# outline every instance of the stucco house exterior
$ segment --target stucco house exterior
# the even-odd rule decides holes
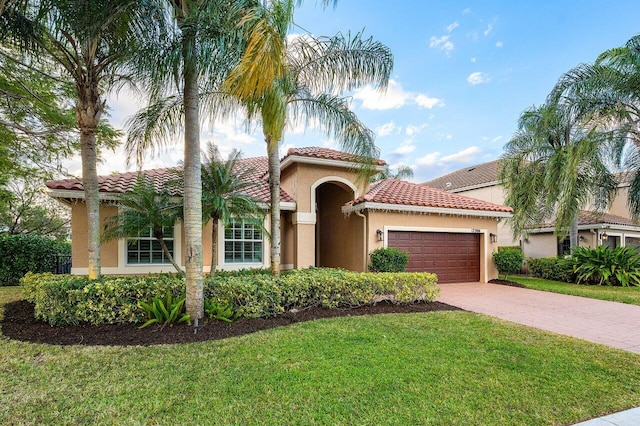
[[[629,173],[619,173],[618,178],[618,189],[615,199],[607,212],[598,212],[591,210],[583,210],[578,217],[579,245],[586,247],[595,247],[599,245],[607,245],[612,248],[620,246],[640,246],[640,223],[631,220],[626,204],[629,186]],[[422,184],[423,185],[455,194],[463,195],[498,204],[504,204],[505,200],[504,188],[498,178],[498,160],[497,160],[460,169]],[[555,224],[551,222],[537,225],[529,229],[523,237],[514,241],[512,230],[507,221],[501,221],[498,226],[498,246],[521,246],[526,257],[550,257],[570,253],[568,238],[560,239],[554,234]]]
[[[325,148],[291,148],[281,161],[281,198],[282,270],[315,266],[340,267],[356,271],[366,271],[370,252],[381,247],[397,247],[409,252],[410,261],[407,269],[411,271],[428,271],[438,274],[439,282],[486,281],[498,277],[490,255],[497,247],[498,221],[510,216],[512,210],[502,205],[394,179],[387,179],[370,184],[354,173],[354,156]],[[102,274],[144,274],[152,272],[173,272],[173,268],[165,259],[149,233],[132,238],[111,241],[101,245]],[[219,249],[218,267],[225,270],[269,266],[269,241],[260,230],[240,221],[235,221],[219,231]],[[49,195],[71,207],[73,274],[87,274],[87,220],[81,181],[77,178],[46,182]],[[132,172],[100,176],[101,220],[118,212],[117,196],[133,187],[138,174]],[[249,192],[267,208],[269,204],[268,167],[266,156],[241,160],[241,166],[253,170],[249,177],[255,184]],[[184,265],[184,232],[179,222],[170,233],[169,243],[179,264]],[[204,270],[209,272],[211,253],[211,222],[203,227]],[[142,171],[160,187],[171,175],[168,169]],[[375,166],[379,172],[383,170],[385,162],[378,159]]]

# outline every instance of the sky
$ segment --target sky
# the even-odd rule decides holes
[[[420,183],[461,168],[499,158],[504,146],[515,132],[520,114],[530,106],[541,104],[560,76],[582,62],[593,62],[602,51],[623,45],[629,38],[640,33],[640,8],[637,1],[617,0],[460,1],[400,0],[394,2],[370,0],[339,0],[335,7],[322,8],[320,2],[307,0],[296,12],[292,34],[310,33],[319,36],[360,32],[388,46],[394,55],[394,69],[386,92],[381,93],[368,86],[346,94],[351,100],[351,108],[366,125],[375,132],[381,155],[393,168],[400,164],[409,166],[415,171],[412,181]],[[266,150],[258,125],[247,128],[241,117],[234,120],[202,125],[201,143],[216,142],[224,155],[234,148],[241,149],[245,157],[265,156]],[[279,149],[282,157],[290,147],[318,146],[339,149],[340,145],[317,129],[291,125]],[[108,96],[110,120],[115,127],[122,128],[126,117],[134,113],[144,102],[126,91]],[[176,138],[175,145],[145,159],[143,169],[173,166],[181,160],[183,153],[180,139]],[[105,151],[99,169],[100,175],[136,169],[135,163],[127,168],[123,149]],[[75,156],[66,163],[68,172],[80,176],[80,160]]]

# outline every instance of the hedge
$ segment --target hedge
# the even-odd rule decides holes
[[[56,255],[68,255],[71,253],[70,244],[66,242],[60,242],[44,236],[34,235],[22,235],[0,234],[0,286],[11,285],[17,285],[20,279],[28,272],[40,273],[47,272],[51,272],[56,268]]]
[[[573,267],[571,262],[563,258],[553,257],[546,258],[528,258],[527,261],[529,272],[535,276],[545,279],[566,282],[575,282],[575,276],[573,271]]]
[[[237,316],[250,318],[274,316],[290,310],[318,306],[329,308],[344,308],[371,304],[383,299],[388,299],[395,303],[412,303],[419,300],[434,301],[440,290],[436,287],[437,277],[429,273],[360,273],[328,268],[312,268],[312,269],[292,271],[277,277],[264,273],[242,274],[223,274],[204,280],[204,298],[224,304],[231,303]],[[86,278],[78,276],[28,273],[22,280],[24,297],[35,304],[35,317],[54,325],[60,325],[88,323],[93,324],[138,323],[145,321],[145,315],[138,303],[170,291],[174,297],[185,297],[185,284],[183,278],[169,274],[140,277],[104,277],[90,281]]]

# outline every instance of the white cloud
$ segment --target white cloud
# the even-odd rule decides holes
[[[477,58],[475,57],[471,57],[470,60],[472,63],[476,63],[477,62]]]
[[[286,155],[289,149],[294,148],[295,148],[295,145],[291,143],[287,143],[289,144],[284,144],[281,146],[280,147],[279,151],[281,156],[282,156]]]
[[[433,48],[438,48],[444,51],[448,57],[454,49],[454,44],[450,40],[450,35],[445,35],[440,37],[432,36],[429,41],[429,46]]]
[[[418,126],[412,125],[407,126],[405,130],[405,134],[408,136],[412,136],[416,134],[422,130],[427,127],[427,124],[422,124]]]
[[[395,125],[393,121],[383,124],[383,125],[376,128],[376,132],[379,137],[382,137],[387,136],[395,132],[400,130],[400,128]]]
[[[495,143],[503,139],[503,137],[504,136],[500,135],[495,137],[491,140],[491,143]]]
[[[405,91],[400,83],[392,79],[389,82],[386,92],[377,91],[373,86],[366,86],[358,90],[354,93],[353,98],[362,102],[362,108],[370,110],[383,110],[396,109],[404,106],[410,102],[414,102],[421,107],[430,109],[436,106],[444,106],[444,102],[441,99],[428,97],[426,94],[420,93],[416,94],[412,92]]]
[[[503,42],[501,41],[497,41],[499,42],[496,42],[495,46],[498,48],[502,48],[503,46]]]
[[[338,142],[333,139],[328,139],[323,141],[323,147],[326,148],[337,150],[341,149],[340,148]]]
[[[487,74],[480,72],[474,72],[467,77],[467,82],[472,85],[487,83],[491,80],[490,79]]]
[[[477,158],[477,154],[480,153],[480,148],[476,147],[477,146],[472,146],[457,153],[442,157],[440,161],[444,163],[459,162],[463,163],[468,162],[474,162]]]
[[[453,136],[452,134],[438,133],[437,132],[436,136],[438,139],[439,140],[450,140],[454,137]]]
[[[407,140],[403,142],[394,150],[394,153],[401,154],[408,154],[414,151],[416,147],[415,146],[412,140]]]
[[[447,31],[448,32],[450,33],[458,27],[459,27],[459,23],[457,21],[452,23],[446,27]]]
[[[471,8],[468,7],[466,8],[462,11],[463,15],[466,15],[471,13],[472,12]]]
[[[483,33],[485,37],[487,36],[492,32],[493,28],[493,23],[489,23],[487,27]]]
[[[440,156],[440,152],[435,152],[426,155],[417,159],[416,162],[417,165],[426,166],[432,166],[436,165]]]
[[[428,97],[427,95],[423,94],[417,94],[414,99],[417,104],[422,107],[426,108],[431,109],[435,106],[444,106],[444,102],[441,99],[437,98]]]
[[[395,109],[404,106],[407,101],[411,97],[410,93],[404,91],[399,83],[394,80],[390,80],[386,91],[384,92],[376,90],[375,88],[369,85],[357,90],[354,94],[352,98],[362,101],[362,107],[371,110],[382,110]]]

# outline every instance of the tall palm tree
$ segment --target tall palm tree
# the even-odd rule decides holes
[[[226,83],[232,94],[242,100],[247,107],[250,118],[257,116],[261,119],[268,157],[271,206],[271,265],[274,274],[279,274],[280,264],[280,162],[278,149],[283,137],[285,126],[291,122],[303,122],[308,125],[316,119],[327,135],[333,136],[341,145],[342,149],[361,158],[365,169],[379,154],[374,142],[373,133],[363,124],[349,107],[348,99],[336,94],[346,90],[352,90],[362,85],[373,84],[381,88],[386,87],[393,65],[393,58],[389,48],[371,39],[363,39],[361,34],[318,38],[306,34],[288,42],[287,31],[293,19],[294,4],[292,0],[272,1],[267,9],[263,11],[265,20],[270,24],[267,37],[256,38],[256,42],[265,50],[283,53],[281,57],[272,63],[281,65],[282,76],[273,78],[273,84],[260,92],[242,92],[236,87],[247,87],[237,82],[242,82],[245,75],[252,76],[253,62],[242,62]],[[285,50],[274,48],[270,50],[268,46],[286,46]],[[246,51],[252,51],[253,46],[251,38]]]
[[[564,235],[569,231],[571,248],[577,247],[577,220],[580,210],[592,203],[597,210],[604,210],[610,203],[615,193],[617,185],[615,178],[607,166],[610,153],[624,145],[624,136],[614,130],[601,130],[582,121],[583,116],[569,105],[548,103],[539,107],[531,107],[520,116],[518,132],[507,144],[500,163],[500,177],[505,187],[505,203],[514,209],[512,220],[515,239],[530,226],[540,224],[551,218],[555,218],[557,234]]]
[[[165,228],[173,228],[178,219],[182,216],[182,205],[180,197],[176,197],[174,193],[168,188],[164,188],[160,191],[156,190],[153,181],[141,174],[137,179],[131,191],[118,196],[119,211],[118,215],[110,216],[105,222],[102,240],[107,241],[117,238],[135,237],[142,232],[147,232],[150,227],[153,236],[159,244],[167,260],[173,265],[177,272],[184,276],[184,272],[176,262],[166,243]]]
[[[218,225],[220,221],[224,227],[229,224],[232,219],[244,220],[262,230],[263,226],[264,211],[260,207],[257,201],[249,193],[255,185],[250,178],[252,170],[243,166],[240,161],[242,156],[241,151],[233,150],[225,161],[221,156],[215,145],[209,143],[202,168],[203,198],[203,208],[206,221],[212,220],[212,246],[211,275],[217,267],[218,249]]]
[[[562,99],[576,105],[600,125],[604,124],[626,134],[630,143],[627,149],[615,152],[611,160],[634,172],[627,199],[632,216],[636,218],[640,217],[640,141],[640,34],[631,38],[624,46],[607,50],[600,55],[595,63],[581,64],[563,75],[554,89],[553,96],[557,99]]]
[[[97,131],[106,108],[105,93],[121,84],[140,40],[146,38],[149,31],[155,30],[146,25],[149,18],[155,15],[155,10],[149,2],[136,0],[29,0],[5,2],[5,8],[10,6],[10,17],[6,8],[3,17],[17,24],[9,26],[12,33],[4,35],[4,42],[11,43],[16,48],[21,48],[36,61],[42,57],[54,64],[74,82],[76,100],[75,113],[77,126],[80,133],[80,146],[82,162],[82,177],[88,221],[88,273],[90,278],[97,278],[100,274],[100,235],[97,160]]]
[[[184,222],[186,253],[186,309],[196,328],[204,310],[203,287],[202,216],[202,185],[200,147],[200,109],[206,110],[208,116],[216,116],[219,108],[227,109],[229,104],[220,93],[220,85],[239,60],[244,48],[247,25],[244,19],[252,10],[261,8],[259,0],[167,0],[161,2],[166,8],[166,15],[175,18],[173,33],[153,39],[140,54],[138,68],[149,89],[149,106],[134,117],[129,123],[128,151],[130,155],[137,154],[139,160],[144,152],[160,144],[170,142],[177,131],[182,131],[184,136]],[[266,66],[271,62],[266,52],[259,52],[255,59]],[[200,104],[200,98],[205,94],[213,94],[209,103]],[[258,21],[252,21],[251,25],[257,25]]]

